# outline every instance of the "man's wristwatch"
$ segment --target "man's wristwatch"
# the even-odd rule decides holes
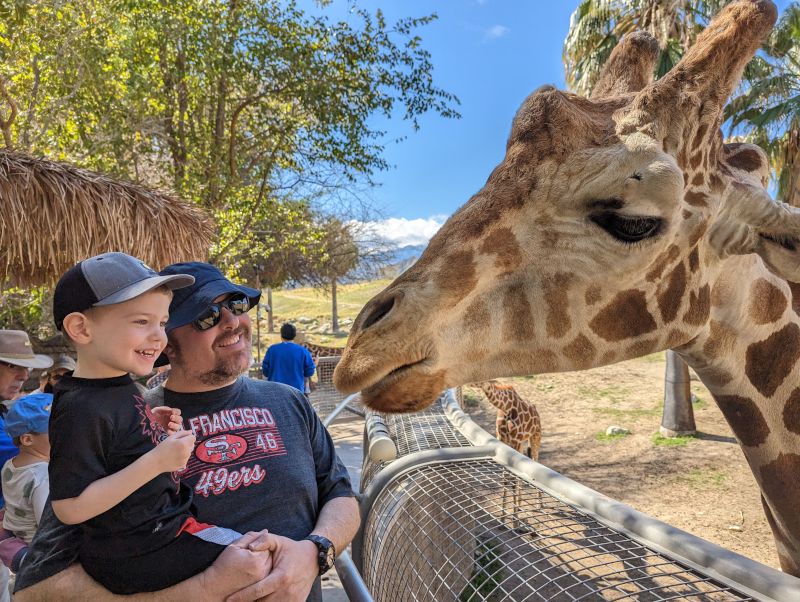
[[[316,545],[318,552],[318,559],[319,575],[322,575],[334,566],[336,555],[336,551],[333,543],[325,537],[319,535],[311,534],[305,538]]]

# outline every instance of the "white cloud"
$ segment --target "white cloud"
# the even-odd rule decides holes
[[[485,39],[490,40],[498,39],[507,35],[510,31],[510,29],[504,26],[498,24],[491,27],[485,32]]]
[[[446,216],[432,216],[428,218],[407,219],[403,218],[390,218],[383,220],[364,224],[366,230],[398,247],[417,245],[427,245],[430,239],[438,230],[446,220]]]

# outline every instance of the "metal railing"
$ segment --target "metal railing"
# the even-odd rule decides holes
[[[367,413],[367,432],[373,437],[390,437],[396,448],[396,461],[382,453],[377,459],[366,456],[362,473],[362,530],[352,546],[353,558],[376,601],[587,600],[772,600],[777,601],[800,600],[800,581],[644,515],[627,506],[591,490],[511,450],[474,424],[459,408],[451,391],[420,414],[385,416]],[[368,437],[364,448],[367,455],[371,441]]]

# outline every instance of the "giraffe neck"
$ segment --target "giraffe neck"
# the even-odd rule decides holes
[[[712,286],[712,307],[707,329],[691,342],[676,349],[706,384],[736,436],[760,488],[764,505],[774,533],[784,569],[788,566],[800,570],[790,559],[797,558],[800,551],[800,451],[800,317],[792,307],[792,295],[788,284],[766,271],[758,259],[751,256],[727,261],[732,264]]]

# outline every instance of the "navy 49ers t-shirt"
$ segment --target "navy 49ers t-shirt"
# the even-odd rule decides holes
[[[152,406],[165,405],[181,409],[184,426],[196,435],[196,446],[185,471],[178,475],[193,491],[198,520],[236,529],[240,532],[267,530],[299,541],[312,531],[321,505],[334,498],[353,495],[347,470],[336,455],[332,440],[308,401],[299,391],[286,385],[242,377],[227,387],[203,393],[178,393],[159,387],[146,393],[145,397]]]

